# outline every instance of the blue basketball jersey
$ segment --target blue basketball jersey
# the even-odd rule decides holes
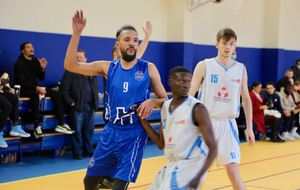
[[[133,124],[138,122],[137,112],[131,107],[134,105],[140,106],[139,105],[150,97],[150,77],[148,71],[148,62],[144,60],[139,59],[134,67],[128,70],[123,69],[120,62],[120,59],[112,61],[107,73],[106,94],[105,105],[106,113],[105,117],[112,123],[116,125],[128,125]]]

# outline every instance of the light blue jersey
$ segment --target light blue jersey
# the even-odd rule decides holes
[[[135,111],[132,107],[132,105],[139,105],[150,97],[150,79],[148,71],[148,62],[144,60],[139,59],[134,67],[128,70],[123,69],[119,59],[112,62],[109,69],[107,75],[106,92],[106,104],[105,102],[106,116],[105,116],[112,124],[119,125],[126,125],[133,124],[139,122],[137,115]]]

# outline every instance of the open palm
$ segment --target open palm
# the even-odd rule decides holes
[[[73,32],[78,34],[78,33],[80,34],[83,29],[84,28],[86,23],[86,19],[83,17],[83,13],[81,10],[80,12],[78,11],[77,10],[73,18],[72,29],[73,27]]]

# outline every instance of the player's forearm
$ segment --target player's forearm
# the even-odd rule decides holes
[[[147,120],[139,118],[140,121],[144,129],[150,138],[157,146],[161,151],[164,147],[164,145],[161,139],[160,138],[160,137],[159,133],[155,130],[153,128],[149,123]]]
[[[251,99],[249,98],[245,98],[247,99],[243,99],[243,103],[244,113],[245,111],[246,122],[247,128],[251,128],[252,130],[253,125],[252,121],[253,117],[253,113]]]
[[[146,34],[145,38],[143,40],[140,45],[139,45],[137,49],[137,53],[136,57],[140,59],[143,55],[146,50],[147,47],[150,39],[150,35],[148,35]]]
[[[206,160],[202,168],[201,169],[200,173],[199,173],[197,177],[200,181],[200,179],[203,175],[208,169],[212,163],[215,158],[217,154],[217,148],[216,146],[214,147],[209,147],[209,152],[207,156]]]
[[[167,94],[166,97],[160,98],[152,98],[156,107],[159,108],[161,108],[163,103],[164,102],[168,100]]]
[[[68,49],[67,50],[64,64],[64,68],[69,71],[71,72],[75,72],[73,71],[76,70],[76,66],[77,62],[76,57],[77,50],[80,38],[80,34],[73,34],[69,43]]]

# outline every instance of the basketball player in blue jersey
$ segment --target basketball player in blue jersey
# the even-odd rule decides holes
[[[246,188],[240,174],[238,165],[240,162],[240,152],[238,130],[235,118],[237,118],[239,114],[240,104],[240,95],[242,96],[243,106],[246,118],[246,123],[247,127],[245,131],[246,140],[249,142],[250,146],[253,146],[255,142],[252,126],[252,108],[251,101],[248,90],[248,80],[246,68],[243,64],[231,59],[232,54],[236,48],[237,35],[231,28],[223,28],[218,32],[216,46],[218,53],[217,57],[205,60],[198,63],[194,71],[189,94],[193,96],[198,91],[199,100],[204,103],[209,113],[212,122],[214,133],[218,147],[218,152],[216,160],[218,165],[225,165],[226,170],[234,190],[242,190]]]
[[[153,129],[145,119],[140,119],[141,122],[145,130],[153,142],[161,149],[165,149],[164,153],[169,162],[157,175],[148,190],[161,190],[184,189],[195,190],[199,188],[206,176],[208,167],[212,164],[217,152],[217,149],[211,124],[206,108],[200,101],[188,94],[191,81],[191,72],[185,67],[180,66],[172,69],[169,74],[169,84],[171,88],[173,99],[164,102],[161,113],[161,122],[159,132]]]
[[[73,33],[66,54],[64,66],[68,71],[91,76],[102,75],[107,78],[105,107],[106,111],[106,117],[109,121],[104,129],[93,156],[90,161],[84,181],[85,190],[97,190],[99,182],[103,176],[108,176],[114,179],[114,185],[113,190],[127,189],[130,182],[135,182],[139,171],[142,159],[143,151],[146,145],[147,135],[140,123],[138,119],[137,112],[141,118],[145,118],[149,116],[155,106],[160,107],[164,101],[168,99],[166,92],[160,80],[160,76],[155,65],[146,61],[136,58],[136,50],[138,46],[138,35],[134,27],[127,25],[122,27],[118,30],[116,35],[117,39],[116,44],[121,53],[121,59],[113,61],[96,61],[89,64],[76,62],[76,55],[81,33],[86,24],[86,20],[83,16],[83,13],[77,11],[73,19]],[[149,98],[150,92],[150,87],[152,87],[157,98]],[[139,106],[137,111],[133,110],[133,105]]]

